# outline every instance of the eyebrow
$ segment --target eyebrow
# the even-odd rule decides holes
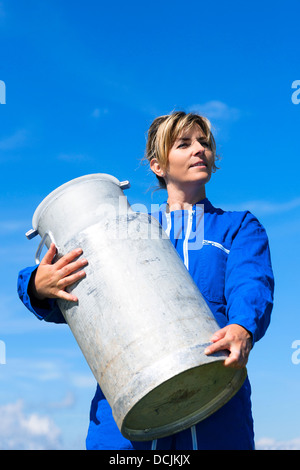
[[[180,141],[188,141],[193,140],[189,137],[180,137],[176,139],[175,142]],[[196,140],[202,139],[206,139],[208,138],[204,135],[199,136]]]

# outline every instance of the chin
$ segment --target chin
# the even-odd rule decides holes
[[[200,175],[202,176],[197,178],[192,182],[198,183],[202,185],[208,183],[210,181],[211,177],[211,175],[207,174],[202,174],[204,175]]]

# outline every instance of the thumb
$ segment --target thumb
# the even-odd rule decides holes
[[[44,264],[43,265],[47,264],[51,264],[54,257],[56,253],[56,247],[54,243],[51,243],[49,249],[42,260],[40,264]]]

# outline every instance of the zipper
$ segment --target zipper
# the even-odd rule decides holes
[[[151,446],[151,450],[156,450],[157,446],[157,439],[156,439],[152,441]]]
[[[187,269],[189,269],[189,263],[188,248],[188,244],[191,231],[192,227],[193,216],[195,211],[193,210],[191,211],[189,211],[188,217],[188,221],[186,235],[183,244],[183,249],[184,263]]]
[[[165,231],[168,237],[170,238],[171,224],[171,215],[168,211],[168,213],[166,213],[167,224],[166,231]]]
[[[187,269],[189,269],[188,244],[192,228],[193,217],[195,212],[195,210],[191,210],[193,211],[189,211],[188,218],[187,228],[184,241],[183,244],[183,249],[184,263]],[[191,430],[192,444],[193,450],[198,450],[198,444],[197,442],[196,427],[192,425]],[[171,224],[171,215],[170,213],[166,213],[167,223],[166,233],[170,238]],[[151,450],[156,450],[157,442],[155,439],[153,442],[152,440]]]
[[[198,450],[197,436],[196,431],[196,427],[195,425],[190,428],[191,430],[192,444],[193,450]]]

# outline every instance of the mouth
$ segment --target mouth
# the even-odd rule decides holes
[[[203,161],[199,161],[195,163],[190,166],[191,167],[202,167],[206,168],[207,166],[207,164]]]

